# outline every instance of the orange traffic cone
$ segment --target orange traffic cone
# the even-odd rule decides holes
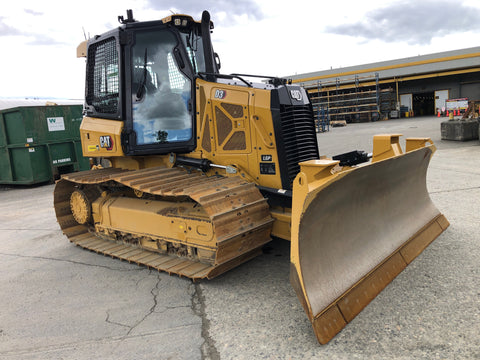
[[[449,110],[447,110],[446,115],[448,118],[449,116]]]
[[[437,117],[441,117],[441,113],[440,110],[438,110],[437,115]]]

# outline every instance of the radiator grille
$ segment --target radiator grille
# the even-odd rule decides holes
[[[115,114],[118,112],[119,96],[119,62],[115,38],[113,37],[91,45],[88,50],[87,86],[86,103],[94,108],[97,113],[110,114]]]
[[[300,170],[299,162],[315,159],[319,158],[318,148],[312,110],[309,105],[300,106],[296,105],[281,105],[280,109],[281,115],[281,125],[284,144],[289,182],[291,184]]]

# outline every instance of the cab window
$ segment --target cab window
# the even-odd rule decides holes
[[[135,44],[132,48],[132,107],[133,129],[136,133],[136,139],[137,145],[142,145],[181,142],[189,141],[192,137],[192,116],[189,110],[189,105],[191,98],[191,80],[179,70],[174,54],[174,50],[177,45],[177,40],[174,34],[168,30],[136,32]]]

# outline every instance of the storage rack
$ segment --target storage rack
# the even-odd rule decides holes
[[[381,89],[379,85],[379,78],[377,72],[374,77],[366,78],[361,78],[357,75],[352,79],[344,79],[336,78],[334,83],[323,83],[319,81],[314,85],[304,86],[309,93],[313,108],[317,124],[328,124],[332,121],[361,122],[370,121],[375,121],[388,116],[389,111],[395,108],[395,94],[393,88],[389,88]],[[373,85],[362,85],[367,82]],[[327,120],[325,120],[325,114],[327,114]]]

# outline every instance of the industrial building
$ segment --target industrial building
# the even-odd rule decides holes
[[[290,77],[294,83],[300,83],[309,93],[317,119],[344,120],[348,122],[374,121],[379,119],[394,118],[404,116],[421,116],[438,114],[439,110],[445,115],[450,99],[476,100],[480,100],[480,47],[462,49],[362,65],[296,75]]]

